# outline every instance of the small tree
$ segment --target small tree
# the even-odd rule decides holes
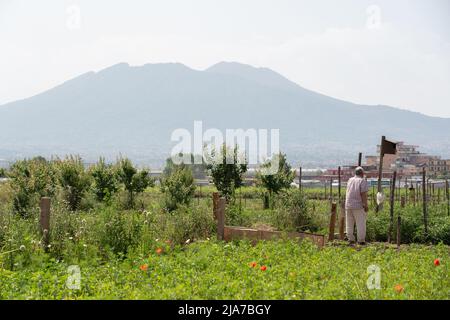
[[[52,163],[41,157],[37,157],[29,160],[21,160],[14,163],[11,167],[7,175],[11,179],[10,184],[14,194],[13,201],[13,207],[15,212],[25,217],[28,215],[28,210],[37,204],[40,197],[47,196],[51,196],[55,193],[56,181],[55,169]]]
[[[82,159],[78,156],[69,156],[62,160],[56,160],[56,166],[58,170],[58,179],[63,192],[63,196],[70,210],[73,211],[77,210],[85,192],[87,191],[90,185],[90,178],[85,169]]]
[[[2,178],[6,177],[6,170],[4,168],[0,168],[0,178]]]
[[[117,192],[118,188],[117,173],[112,165],[106,164],[104,158],[100,158],[96,164],[90,168],[90,174],[93,179],[92,189],[98,201],[102,202],[110,200],[113,195]]]
[[[145,170],[139,170],[134,167],[132,163],[129,159],[125,158],[119,160],[117,169],[118,179],[124,186],[125,190],[128,192],[127,207],[130,208],[134,207],[134,200],[136,195],[143,192],[146,188],[152,185],[153,183],[149,176],[149,171]]]
[[[165,170],[161,182],[161,191],[165,194],[164,203],[165,206],[168,211],[172,211],[177,209],[179,205],[183,204],[188,205],[191,201],[195,191],[194,178],[191,168],[183,163],[179,165],[175,165],[169,157],[166,168],[170,167],[170,170]]]
[[[269,199],[271,200],[273,194],[277,194],[283,189],[289,188],[295,177],[295,173],[291,170],[291,166],[287,163],[285,154],[280,153],[274,156],[270,161],[268,161],[262,165],[262,171],[267,171],[270,167],[278,162],[278,169],[276,173],[272,174],[264,174],[264,172],[258,172],[258,177],[262,186],[268,191],[269,195]],[[267,207],[267,200],[265,200],[265,207]]]
[[[238,152],[238,148],[237,146],[232,150],[224,144],[219,153],[214,150],[211,153],[211,159],[207,167],[210,172],[217,190],[229,201],[234,196],[235,190],[243,185],[243,176],[247,169],[247,165]]]

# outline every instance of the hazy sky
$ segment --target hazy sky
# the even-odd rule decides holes
[[[178,0],[140,1],[74,0],[70,1],[52,0],[29,1],[13,0],[0,0],[0,104],[31,96],[87,71],[100,69],[119,62],[127,62],[133,65],[162,62],[181,62],[195,69],[203,69],[219,61],[234,61],[271,68],[306,88],[349,101],[368,104],[385,104],[437,116],[450,117],[450,0],[385,1],[347,0],[314,1],[284,0]]]

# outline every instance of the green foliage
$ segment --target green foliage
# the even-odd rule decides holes
[[[239,154],[237,145],[233,150],[224,144],[220,152],[213,149],[210,156],[211,160],[207,166],[207,168],[210,172],[217,190],[229,201],[234,196],[235,190],[243,185],[243,176],[247,169],[247,165],[242,155]]]
[[[193,175],[191,169],[183,163],[179,165],[174,164],[169,161],[171,163],[170,170],[165,170],[161,182],[161,190],[164,194],[164,206],[168,211],[172,211],[176,209],[181,205],[189,205],[195,192],[195,188]]]
[[[90,177],[87,173],[83,164],[82,159],[78,156],[68,156],[63,160],[59,159],[55,161],[55,165],[58,171],[58,179],[63,193],[63,197],[70,210],[73,211],[77,210],[84,194],[90,188]]]
[[[106,202],[110,201],[111,197],[118,191],[117,173],[115,169],[112,165],[106,164],[104,158],[100,158],[98,162],[93,166],[91,167],[89,172],[93,179],[92,189],[95,195],[97,200],[101,202]]]
[[[279,153],[281,154],[276,155],[269,161],[268,161],[262,165],[262,170],[258,172],[258,177],[260,181],[262,186],[271,194],[273,193],[278,194],[281,190],[289,188],[295,177],[295,173],[291,170],[291,166],[287,163],[285,154]],[[278,164],[277,172],[273,174],[269,174],[269,168],[276,165],[277,162]]]
[[[274,224],[276,228],[281,230],[302,231],[317,231],[319,227],[315,222],[311,213],[308,209],[308,203],[304,194],[297,189],[293,189],[278,193],[275,199],[276,205],[276,209],[274,209]]]
[[[2,168],[0,168],[0,178],[5,178],[6,176],[6,169]]]
[[[150,250],[144,253],[135,252],[124,259],[113,256],[105,263],[99,264],[84,260],[77,262],[82,272],[80,290],[67,289],[68,267],[72,262],[53,259],[35,261],[33,265],[19,266],[13,271],[0,268],[0,299],[164,299],[264,300],[276,299],[321,300],[326,299],[355,300],[359,299],[378,300],[448,299],[450,266],[447,247],[442,245],[433,247],[413,246],[399,251],[380,245],[368,246],[359,250],[347,247],[331,246],[319,249],[307,241],[267,241],[253,245],[247,242],[223,243],[212,241],[197,242],[186,246],[169,246],[160,241],[153,243]],[[371,265],[379,266],[382,274],[379,290],[367,290],[367,284],[370,274],[367,269]],[[437,258],[441,259],[440,267],[432,263]],[[155,251],[159,247],[164,248],[163,253],[158,255]],[[260,266],[266,266],[266,271],[261,271]],[[400,285],[403,290],[396,290]],[[256,267],[250,266],[253,261]]]
[[[128,252],[129,248],[136,245],[140,239],[142,228],[142,223],[139,222],[139,218],[132,212],[125,214],[112,207],[107,207],[101,213],[101,219],[102,221],[101,226],[98,230],[99,236],[99,244],[101,248],[108,249],[117,254],[125,254]]]
[[[21,160],[14,163],[7,174],[10,179],[10,185],[13,191],[13,207],[14,211],[24,217],[29,216],[31,208],[37,206],[40,197],[54,195],[56,187],[56,170],[52,163],[47,161],[41,157],[28,160]]]
[[[139,170],[133,166],[132,162],[129,159],[125,158],[119,160],[117,167],[118,180],[123,184],[126,191],[128,192],[127,207],[130,208],[134,207],[135,199],[136,195],[143,192],[149,186],[153,185],[153,180],[149,176],[149,171],[145,170]]]

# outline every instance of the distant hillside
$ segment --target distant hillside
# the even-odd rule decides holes
[[[221,62],[203,71],[193,70],[181,64],[147,64],[136,68],[123,63],[112,66],[99,72],[89,72],[33,97],[0,106],[0,158],[8,159],[39,154],[46,155],[76,153],[91,161],[102,155],[113,158],[122,153],[141,163],[160,164],[168,155],[173,144],[169,141],[172,131],[177,128],[193,129],[193,120],[203,120],[204,128],[280,128],[281,149],[288,153],[289,161],[311,165],[324,165],[353,161],[359,151],[373,153],[381,135],[423,146],[421,150],[450,156],[450,119],[437,118],[385,106],[358,105],[329,97],[303,88],[270,69],[254,67],[237,63]]]

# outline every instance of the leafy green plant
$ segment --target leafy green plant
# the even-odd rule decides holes
[[[179,165],[172,164],[172,169],[168,173],[164,174],[161,180],[161,190],[164,195],[164,206],[168,211],[172,211],[176,209],[181,205],[189,205],[192,200],[195,190],[194,180],[192,172],[190,168],[183,163]]]
[[[71,211],[75,211],[78,207],[84,194],[88,189],[90,185],[90,177],[87,173],[81,158],[78,156],[69,156],[62,160],[58,159],[54,162],[58,171],[58,177],[59,183],[62,189],[63,197]]]
[[[261,185],[266,189],[269,194],[269,199],[272,199],[273,194],[278,194],[281,190],[290,188],[291,184],[294,180],[295,174],[291,169],[291,166],[287,162],[285,154],[280,153],[274,156],[271,160],[269,160],[262,165],[262,169],[258,172],[257,176],[259,180]],[[270,168],[276,165],[277,169],[276,173],[270,172]],[[268,206],[266,198],[264,198],[265,202],[266,209]]]
[[[136,195],[143,192],[149,186],[153,185],[153,180],[149,176],[149,171],[145,170],[139,170],[133,166],[132,162],[128,158],[124,158],[119,160],[117,167],[118,180],[124,185],[124,187],[128,194],[127,203],[127,208],[131,208],[134,207],[135,199]]]
[[[237,145],[233,149],[229,148],[224,144],[220,151],[212,150],[210,157],[211,158],[207,167],[211,174],[214,184],[219,192],[229,201],[234,196],[235,190],[243,185],[243,176],[247,169],[247,164],[243,156],[239,154]]]
[[[90,168],[89,172],[93,179],[92,189],[95,195],[97,200],[101,202],[109,201],[114,194],[118,191],[117,173],[113,165],[106,164],[104,158],[100,158],[96,164]]]
[[[41,157],[37,157],[29,160],[20,160],[15,162],[11,167],[8,173],[8,177],[10,178],[10,185],[13,192],[13,205],[14,211],[24,217],[30,216],[30,209],[38,204],[39,198],[45,196],[50,196],[54,195],[56,188],[56,173],[55,168],[52,163]]]

